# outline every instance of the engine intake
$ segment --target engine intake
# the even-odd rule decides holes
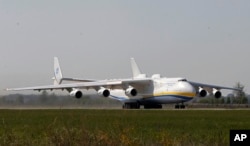
[[[109,90],[105,88],[102,88],[98,90],[98,94],[103,96],[104,97],[108,97],[110,95],[110,91]]]
[[[135,88],[131,87],[130,87],[125,90],[125,94],[130,97],[138,95],[137,94],[137,90]]]
[[[70,97],[71,96],[78,98],[81,98],[82,96],[82,92],[81,91],[77,89],[73,89],[70,93]]]
[[[219,90],[215,89],[213,89],[213,94],[215,98],[219,98],[223,95],[222,94]]]
[[[205,97],[207,95],[207,91],[204,89],[200,87],[199,90],[199,96],[201,97]]]

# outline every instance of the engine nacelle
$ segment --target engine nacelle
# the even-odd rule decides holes
[[[131,87],[130,87],[125,90],[125,94],[130,97],[138,95],[137,94],[137,90],[135,88]]]
[[[207,95],[207,91],[204,89],[200,87],[199,88],[199,96],[201,97],[205,97]]]
[[[214,88],[213,89],[213,94],[215,98],[220,98],[222,95],[222,93],[218,90]]]
[[[81,91],[77,89],[73,89],[70,93],[70,97],[71,96],[78,98],[81,98],[82,96],[82,92]]]
[[[100,88],[102,89],[99,89],[97,93],[100,95],[102,95],[104,97],[108,97],[110,95],[110,91],[109,90],[105,88]]]

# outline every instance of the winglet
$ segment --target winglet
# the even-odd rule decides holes
[[[56,57],[54,57],[54,79],[53,77],[54,81],[54,85],[58,85],[62,83],[62,79],[63,77],[62,72],[60,67],[58,58]]]

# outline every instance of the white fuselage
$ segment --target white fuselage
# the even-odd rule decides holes
[[[153,78],[153,83],[151,84],[145,89],[138,90],[138,95],[133,97],[130,97],[126,95],[122,89],[111,90],[110,95],[109,97],[113,99],[119,100],[122,102],[127,103],[134,102],[138,102],[141,104],[154,103],[159,104],[176,103],[180,103],[188,101],[192,99],[196,96],[196,91],[194,87],[184,79],[182,78]]]

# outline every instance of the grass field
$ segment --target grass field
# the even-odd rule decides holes
[[[229,145],[229,129],[250,129],[250,110],[90,110],[79,110],[0,110],[0,145],[102,145],[174,145],[210,145],[208,146],[215,145],[220,146],[225,145]]]

